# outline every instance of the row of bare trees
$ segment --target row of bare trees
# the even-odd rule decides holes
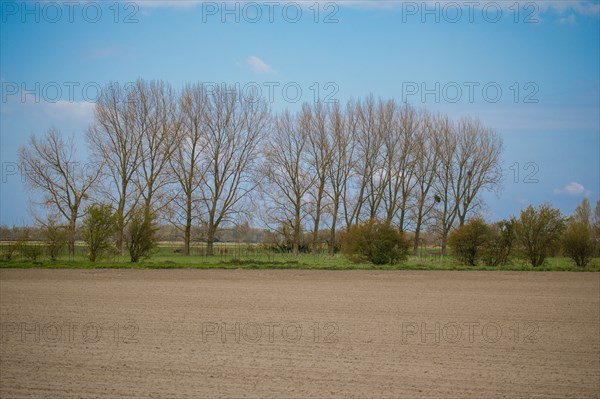
[[[432,114],[405,104],[401,105],[392,100],[384,101],[369,97],[363,100],[349,102],[343,107],[337,104],[326,106],[322,104],[306,105],[296,115],[286,112],[276,117],[271,135],[264,152],[263,176],[265,180],[262,186],[265,200],[266,220],[271,219],[273,226],[287,227],[292,233],[293,251],[297,252],[305,226],[312,226],[312,243],[316,244],[323,221],[330,231],[329,248],[332,253],[337,227],[348,227],[362,221],[377,218],[398,226],[400,231],[414,231],[414,252],[418,248],[421,232],[425,225],[437,229],[444,250],[448,234],[453,226],[465,224],[466,217],[479,209],[481,191],[498,188],[501,180],[499,168],[502,143],[498,136],[475,119],[462,119],[456,124],[445,115]]]
[[[184,251],[188,255],[194,226],[203,226],[210,255],[219,228],[246,220],[256,223],[262,222],[274,230],[291,237],[293,253],[297,254],[304,235],[309,233],[312,246],[318,245],[320,231],[328,230],[329,251],[333,254],[337,231],[368,219],[379,218],[398,227],[400,231],[413,231],[415,252],[424,228],[435,228],[444,249],[449,231],[479,209],[482,191],[498,188],[501,177],[499,166],[502,143],[495,133],[475,119],[465,118],[456,122],[444,115],[435,114],[390,100],[376,99],[372,96],[344,104],[305,104],[298,113],[286,111],[273,116],[266,101],[232,89],[191,83],[178,92],[165,82],[140,80],[127,89],[112,83],[104,89],[96,107],[96,119],[86,136],[93,161],[92,168],[75,167],[76,146],[73,140],[64,140],[54,128],[42,138],[32,137],[29,144],[20,149],[20,158],[30,186],[43,194],[43,204],[69,222],[72,238],[85,201],[109,203],[114,209],[117,226],[117,248],[122,251],[124,232],[133,214],[141,209],[148,218],[158,215],[181,229],[185,244]]]

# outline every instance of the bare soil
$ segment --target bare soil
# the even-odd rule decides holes
[[[600,398],[600,273],[521,272],[225,270],[0,270],[0,398],[9,398],[291,398]]]

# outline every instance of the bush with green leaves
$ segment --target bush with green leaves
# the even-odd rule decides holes
[[[341,243],[341,250],[350,260],[356,263],[369,262],[376,265],[391,264],[396,264],[405,260],[408,257],[409,243],[400,231],[389,224],[381,221],[372,219],[366,222],[350,227],[343,235]]]
[[[67,226],[60,224],[56,218],[51,216],[43,225],[42,229],[42,233],[48,254],[51,260],[54,261],[60,256],[68,240],[68,231]]]
[[[22,253],[25,258],[31,261],[36,262],[43,254],[44,250],[44,246],[40,244],[36,243],[30,243],[22,247]]]
[[[12,241],[14,242],[8,242],[4,244],[6,245],[2,245],[2,260],[9,261],[11,261],[15,255],[18,251],[18,247],[17,242]]]
[[[490,229],[482,219],[478,218],[473,218],[464,225],[460,226],[451,232],[448,238],[448,242],[451,252],[461,263],[472,266],[476,266],[483,256],[486,248],[490,239]]]
[[[31,240],[32,233],[29,228],[25,228],[19,235],[15,244],[16,251],[21,257],[35,262],[42,256],[44,247],[38,243]]]
[[[113,248],[113,240],[116,229],[116,220],[111,206],[106,204],[92,204],[87,208],[85,217],[83,221],[81,231],[83,240],[87,243],[87,256],[90,261],[94,262],[103,256]]]
[[[588,224],[581,222],[570,222],[562,238],[563,251],[565,255],[573,260],[578,267],[585,267],[590,262],[594,255],[595,251],[595,243],[591,226]]]
[[[155,222],[155,215],[146,211],[135,211],[132,217],[127,230],[127,246],[129,253],[131,262],[135,263],[144,258],[149,258],[157,245],[157,236],[158,228]]]
[[[508,264],[515,242],[515,224],[514,220],[503,220],[489,226],[489,236],[483,252],[482,259],[484,263],[489,266],[496,266]]]
[[[520,213],[520,217],[515,224],[516,239],[525,257],[533,267],[542,265],[547,257],[559,246],[561,236],[565,226],[565,221],[559,210],[553,208],[548,204],[543,204],[536,208],[530,205]]]

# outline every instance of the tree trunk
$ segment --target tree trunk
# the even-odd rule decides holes
[[[191,207],[191,196],[192,195],[188,194],[186,204],[186,222],[184,230],[184,255],[189,256],[190,254],[191,229],[192,220],[191,216],[192,212]]]
[[[116,241],[115,245],[119,256],[123,256],[123,251],[125,231],[125,204],[127,192],[127,188],[128,182],[123,176],[121,182],[121,187],[123,188],[121,197],[119,199],[118,207],[116,211],[117,219],[117,224]]]
[[[420,235],[422,221],[422,217],[419,213],[417,220],[415,228],[414,238],[413,251],[413,255],[416,256],[418,252],[419,245]]]
[[[442,236],[441,249],[441,254],[445,256],[446,255],[447,243],[447,237],[448,233],[446,232],[444,232]]]
[[[117,227],[115,243],[115,246],[117,250],[118,255],[121,256],[123,255],[124,239],[125,231],[125,226],[123,213],[123,209],[120,207],[117,211],[117,219],[116,223]]]
[[[330,256],[334,256],[335,254],[336,229],[337,219],[338,207],[337,202],[334,206],[334,208],[332,218],[332,226],[330,232],[330,240],[328,250],[328,252]]]
[[[463,226],[465,223],[466,216],[465,214],[461,215],[460,213],[458,214],[459,220],[459,226]]]
[[[317,211],[317,213],[315,219],[315,223],[312,240],[312,250],[315,251],[317,250],[317,245],[319,228],[320,220],[320,211]],[[319,207],[320,205],[321,204],[317,205]]]
[[[184,255],[188,256],[190,255],[190,251],[191,231],[191,222],[188,217],[187,221],[186,219],[186,224],[184,234]]]
[[[398,228],[400,233],[402,233],[404,232],[404,228],[405,212],[406,211],[402,210],[401,211],[399,219],[399,223]]]
[[[300,224],[300,208],[296,206],[296,211],[293,229],[293,242],[292,255],[294,256],[298,256],[299,254],[299,246],[301,237]]]
[[[322,212],[321,205],[323,200],[324,186],[324,182],[323,180],[320,186],[319,186],[317,195],[316,208],[315,223],[312,241],[312,251],[316,251],[317,247],[318,235],[321,216],[321,210]]]
[[[214,238],[210,237],[212,238],[207,238],[207,248],[206,252],[207,256],[211,256],[214,255]]]
[[[119,225],[116,234],[115,246],[118,254],[120,256],[124,255],[123,254],[124,234],[124,229],[122,225],[120,227]]]
[[[68,246],[68,253],[70,257],[74,256],[75,252],[75,242],[76,220],[76,216],[72,215],[70,220],[69,223],[69,234],[67,246]]]
[[[216,230],[215,224],[214,221],[214,211],[211,211],[209,215],[209,221],[207,233],[207,256],[211,256],[214,255],[214,241]]]
[[[211,227],[210,226],[207,232],[207,247],[206,252],[207,256],[211,256],[214,255],[214,244],[215,232],[213,228]]]

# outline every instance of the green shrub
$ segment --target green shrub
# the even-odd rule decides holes
[[[25,228],[19,235],[16,243],[15,244],[16,252],[23,258],[33,261],[37,261],[40,256],[41,256],[43,251],[43,247],[39,245],[35,242],[31,243],[31,233],[29,228]]]
[[[67,242],[68,238],[68,230],[66,226],[60,225],[54,217],[49,217],[47,221],[42,228],[42,233],[48,254],[51,260],[54,261],[59,257]]]
[[[519,220],[515,224],[515,230],[518,244],[520,245],[525,257],[534,267],[542,265],[549,254],[558,246],[561,235],[564,229],[565,222],[559,210],[552,208],[546,203],[536,208],[530,205],[526,209],[521,211]]]
[[[452,254],[462,263],[468,265],[475,266],[482,257],[490,239],[490,230],[486,223],[481,218],[476,218],[471,220],[464,225],[459,227],[452,231],[448,238],[448,242]]]
[[[157,244],[157,236],[158,228],[155,222],[155,216],[149,212],[141,211],[135,211],[133,215],[128,227],[127,234],[127,246],[130,256],[131,263],[135,263],[144,258],[149,258]]]
[[[6,261],[11,261],[16,253],[18,252],[18,247],[17,242],[8,242],[7,244],[2,246],[2,259]]]
[[[44,248],[44,246],[37,243],[30,243],[23,245],[21,248],[21,252],[23,256],[27,259],[31,261],[36,261],[42,256]]]
[[[350,227],[343,235],[341,245],[341,250],[351,261],[356,263],[369,262],[376,265],[391,264],[395,264],[405,260],[408,256],[409,242],[405,239],[403,234],[389,224],[373,219],[366,222]]]
[[[87,208],[85,217],[82,226],[82,236],[87,245],[87,256],[90,261],[94,262],[103,256],[113,248],[113,238],[116,231],[116,220],[111,206],[106,204],[92,204]]]
[[[595,250],[595,243],[591,227],[587,224],[580,222],[574,222],[569,224],[562,238],[562,243],[564,254],[575,262],[577,266],[582,267],[586,266],[592,260]]]
[[[489,238],[485,246],[483,254],[483,261],[486,265],[493,266],[505,265],[509,262],[515,240],[515,228],[513,220],[504,220],[494,224],[489,227]]]

